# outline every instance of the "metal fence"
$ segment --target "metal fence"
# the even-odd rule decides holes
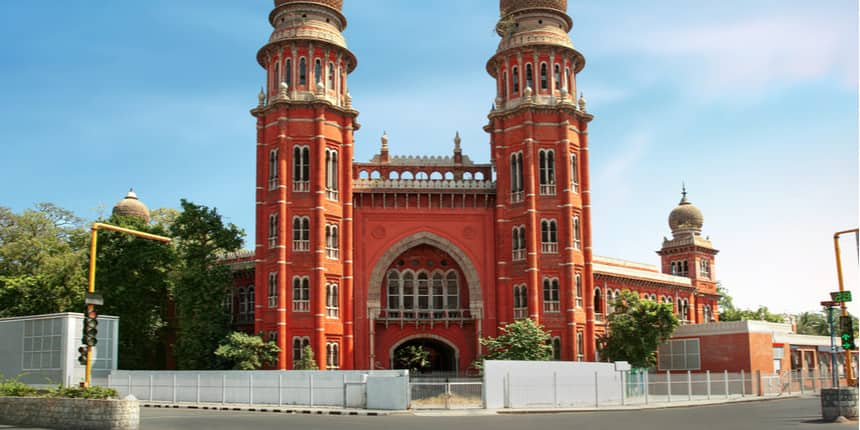
[[[411,377],[410,382],[410,407],[414,409],[471,409],[484,407],[482,388],[483,384],[481,378],[441,378]]]
[[[406,378],[402,373],[379,371],[368,372],[352,371],[323,372],[319,371],[181,371],[174,372],[160,371],[116,371],[109,376],[107,385],[117,390],[122,397],[131,394],[143,401],[178,403],[199,403],[265,405],[281,406],[288,405],[340,407],[347,408],[367,408],[367,377]]]

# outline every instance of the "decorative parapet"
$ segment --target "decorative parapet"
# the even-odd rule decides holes
[[[597,263],[593,263],[593,269],[595,274],[603,274],[625,278],[630,278],[648,281],[675,285],[687,287],[691,287],[692,283],[690,278],[665,274],[627,267],[621,267]]]
[[[353,183],[353,189],[357,192],[363,191],[384,190],[431,190],[440,191],[461,190],[484,191],[494,191],[496,186],[495,182],[490,181],[472,180],[403,180],[381,179],[356,179]]]
[[[453,156],[392,156],[386,164],[398,166],[448,166],[467,165],[471,166],[476,164],[466,155],[462,155],[462,163],[456,163]],[[370,161],[370,163],[382,163],[380,155],[376,154]]]

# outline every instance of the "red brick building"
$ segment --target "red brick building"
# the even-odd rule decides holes
[[[388,138],[383,135],[379,151],[369,162],[356,162],[353,158],[358,114],[348,89],[348,76],[357,66],[356,56],[348,49],[342,33],[347,23],[340,0],[277,0],[268,20],[275,29],[257,57],[268,74],[268,83],[252,113],[257,120],[256,234],[254,251],[236,257],[237,290],[228,304],[245,329],[263,332],[281,346],[278,368],[290,369],[306,344],[312,346],[320,368],[362,369],[391,367],[398,347],[420,344],[430,351],[434,371],[463,371],[480,355],[479,337],[496,335],[498,326],[522,318],[533,318],[551,330],[556,358],[564,360],[595,360],[595,336],[603,331],[607,300],[625,288],[656,300],[673,303],[682,320],[694,323],[717,319],[713,245],[701,235],[702,213],[684,198],[668,219],[674,237],[663,242],[660,267],[594,256],[592,250],[588,127],[593,118],[583,97],[576,99],[576,76],[586,63],[567,35],[572,26],[565,0],[502,0],[497,31],[502,41],[487,63],[487,71],[496,81],[496,102],[483,129],[490,135],[490,163],[477,163],[461,152],[459,136],[455,136],[452,153],[440,156],[394,156],[389,153]]]

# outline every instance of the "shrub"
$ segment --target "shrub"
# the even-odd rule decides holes
[[[15,379],[5,379],[0,374],[0,396],[23,397],[30,397],[35,396],[39,393],[36,389]]]
[[[60,386],[49,394],[49,397],[62,398],[72,398],[89,399],[102,400],[106,399],[117,398],[118,394],[115,389],[96,386],[86,388],[80,387],[64,387]]]

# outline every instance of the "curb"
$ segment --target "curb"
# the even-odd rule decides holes
[[[225,405],[203,404],[177,404],[167,403],[145,402],[140,401],[141,408],[163,409],[189,409],[219,411],[260,412],[267,413],[278,413],[300,415],[324,415],[347,416],[387,416],[392,413],[389,411],[366,410],[352,409],[316,409],[297,407],[269,406],[245,406]]]
[[[646,405],[616,406],[601,408],[564,408],[542,409],[510,409],[512,410],[500,409],[496,410],[496,414],[503,415],[553,414],[564,413],[582,413],[605,412],[623,412],[682,408],[716,406],[741,403],[745,403],[762,402],[789,399],[806,398],[798,393],[796,394],[772,397],[753,397],[723,401],[697,403],[683,402],[662,404]]]

